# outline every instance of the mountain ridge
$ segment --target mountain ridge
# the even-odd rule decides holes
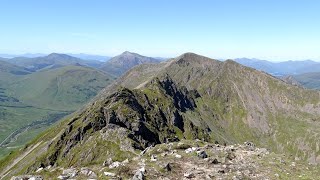
[[[293,75],[302,73],[319,71],[320,67],[320,63],[315,61],[310,60],[292,61],[293,60],[278,62],[273,62],[264,60],[256,59],[242,58],[238,58],[234,60],[243,65],[254,68],[258,70],[262,70],[266,72],[276,76]],[[317,66],[317,68],[312,68],[310,67],[315,67],[313,66]]]
[[[185,139],[189,140],[200,139],[207,141],[231,144],[243,142],[249,140],[260,146],[265,147],[275,152],[283,153],[294,158],[314,164],[320,163],[320,152],[315,148],[315,144],[319,143],[320,92],[305,89],[288,84],[270,75],[239,64],[231,60],[223,62],[191,53],[187,53],[180,56],[158,64],[147,64],[136,66],[98,94],[94,99],[70,118],[65,120],[42,135],[32,144],[41,143],[25,159],[30,161],[24,165],[17,165],[14,173],[35,172],[39,167],[56,166],[68,167],[73,166],[87,166],[91,164],[102,164],[105,159],[112,158],[119,160],[124,160],[137,151],[156,144]],[[112,154],[108,149],[113,148]],[[21,172],[21,168],[28,169]],[[39,154],[35,158],[34,154]]]
[[[29,69],[31,71],[37,71],[43,69],[61,67],[61,66],[70,65],[80,64],[85,65],[91,67],[96,67],[100,66],[101,62],[97,61],[89,61],[80,59],[66,54],[52,53],[51,54],[44,56],[31,58],[21,57],[16,57],[11,59],[7,59],[6,61],[13,64]]]

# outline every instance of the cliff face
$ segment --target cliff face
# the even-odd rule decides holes
[[[205,141],[231,144],[251,141],[274,152],[284,153],[288,156],[315,164],[320,163],[319,138],[320,94],[316,91],[306,90],[299,87],[290,85],[267,74],[240,65],[230,60],[221,62],[191,53],[188,53],[160,64],[139,66],[131,70],[102,92],[90,103],[71,118],[63,121],[57,126],[45,133],[29,146],[41,143],[24,158],[24,165],[18,166],[11,173],[22,172],[24,167],[26,172],[31,172],[42,166],[46,167],[51,165],[64,167],[77,166],[87,166],[101,164],[107,159],[122,160],[132,157],[141,150],[153,145],[172,141],[200,139]]]

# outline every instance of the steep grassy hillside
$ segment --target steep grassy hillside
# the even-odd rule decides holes
[[[187,53],[163,63],[142,65],[132,69],[111,85],[106,88],[90,103],[83,109],[44,133],[23,149],[4,160],[0,168],[3,173],[11,171],[8,175],[34,172],[41,167],[48,167],[53,166],[66,168],[71,167],[100,167],[109,157],[114,161],[122,161],[152,145],[186,139],[187,140],[201,139],[205,141],[232,144],[250,141],[273,152],[283,153],[291,160],[313,164],[320,163],[319,141],[320,125],[320,92],[309,90],[290,85],[265,73],[243,66],[231,60],[221,62],[191,53]],[[19,163],[13,163],[13,160],[18,158]]]
[[[77,65],[79,66],[66,66],[59,68],[39,71],[23,77],[19,80],[12,83],[8,89],[14,92],[14,96],[23,101],[33,105],[38,106],[63,110],[75,110],[94,96],[114,79],[112,76],[88,67]]]
[[[113,81],[114,77],[94,69],[78,65],[70,65],[52,69],[48,69],[22,75],[22,73],[14,74],[7,68],[0,72],[1,75],[0,80],[0,110],[0,158],[12,150],[20,147],[25,144],[50,125],[64,116],[69,114],[85,104],[89,100],[93,97],[103,88]],[[18,66],[11,65],[16,70]]]

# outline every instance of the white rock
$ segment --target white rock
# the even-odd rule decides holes
[[[39,177],[30,177],[29,180],[39,180]],[[40,179],[42,179],[41,177]]]
[[[187,154],[193,152],[192,148],[189,148],[185,150],[185,154],[186,152]]]
[[[80,173],[86,176],[93,177],[94,178],[98,176],[95,174],[96,173],[91,170],[91,169],[85,167],[81,168],[81,169]]]
[[[58,179],[65,180],[69,178],[69,176],[67,175],[61,175],[57,177]]]
[[[145,173],[146,169],[145,171],[145,167],[142,167],[138,170],[141,171],[143,173]]]
[[[115,162],[114,162],[110,165],[109,166],[110,169],[116,168],[120,166],[121,164],[121,163],[117,161]]]
[[[128,159],[124,159],[126,160],[122,161],[122,164],[126,164],[130,162],[129,161]]]
[[[114,177],[117,175],[114,173],[108,172],[104,172],[105,176]]]
[[[133,180],[144,180],[145,178],[144,177],[144,173],[143,172],[138,170],[134,175],[132,179]]]
[[[157,156],[153,155],[152,154],[151,159],[150,161],[154,162],[157,161],[156,157]]]
[[[180,159],[181,157],[182,159],[182,156],[178,154],[176,154],[175,157]]]
[[[37,173],[43,170],[42,166],[41,168],[40,168],[37,170],[36,171]]]
[[[63,175],[67,175],[72,178],[73,177],[74,177],[78,174],[78,170],[77,170],[74,168],[69,168],[71,169],[67,169],[63,170],[63,174],[62,172]]]

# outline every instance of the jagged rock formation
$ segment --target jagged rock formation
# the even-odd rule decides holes
[[[30,152],[10,174],[34,172],[40,167],[54,166],[59,167],[81,167],[102,164],[111,157],[113,161],[121,161],[133,157],[142,149],[161,143],[186,139],[200,139],[205,141],[232,144],[246,141],[250,141],[273,152],[283,153],[298,161],[316,164],[320,162],[320,153],[318,148],[319,138],[320,93],[290,85],[265,73],[243,66],[230,60],[221,62],[191,53],[186,53],[174,59],[158,64],[148,64],[139,66],[129,71],[110,86],[105,89],[90,103],[71,118],[63,121],[41,136],[35,142],[40,144]]]

